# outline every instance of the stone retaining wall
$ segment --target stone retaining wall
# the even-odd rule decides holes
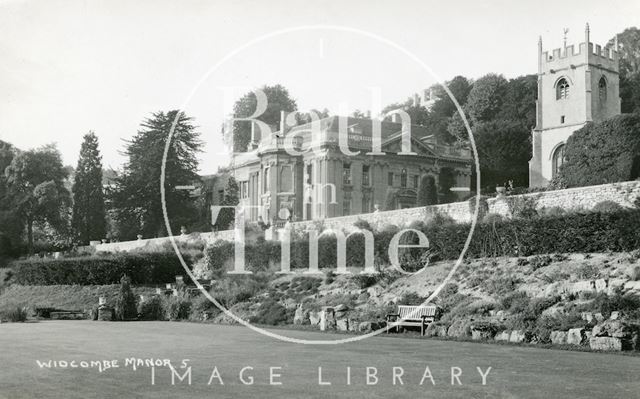
[[[640,198],[640,181],[625,182],[609,184],[510,196],[504,196],[487,199],[488,212],[510,217],[509,202],[519,199],[527,199],[539,209],[557,207],[567,210],[578,209],[589,210],[602,201],[613,201],[625,207],[633,207],[635,202]],[[427,219],[429,215],[441,214],[449,216],[458,222],[463,223],[470,222],[473,214],[468,201],[454,203],[405,209],[325,219],[321,221],[304,221],[291,223],[295,229],[303,230],[321,223],[324,229],[340,229],[348,231],[354,229],[354,223],[359,219],[367,221],[373,228],[379,228],[387,224],[391,224],[405,227],[414,221]],[[158,251],[170,248],[170,239],[166,238],[161,238],[102,244],[94,245],[95,250],[99,252]],[[218,232],[202,233],[195,233],[175,237],[179,242],[202,241],[209,243],[219,240],[234,241],[234,234],[232,230]]]

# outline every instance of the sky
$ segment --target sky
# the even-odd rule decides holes
[[[567,44],[583,42],[585,23],[590,23],[591,42],[602,45],[625,28],[640,25],[640,0],[508,1],[504,0],[432,1],[264,1],[128,0],[93,1],[63,0],[32,1],[0,0],[0,138],[24,150],[55,142],[62,153],[64,163],[75,166],[83,135],[92,129],[99,137],[104,167],[119,168],[125,160],[122,154],[124,142],[136,133],[140,123],[154,111],[181,109],[194,119],[205,145],[200,164],[201,174],[211,174],[229,161],[222,149],[220,127],[234,100],[253,88],[280,83],[287,88],[301,110],[328,108],[332,112],[375,109],[371,90],[379,92],[382,105],[400,101],[433,84],[460,74],[473,79],[494,71],[509,78],[536,73],[538,36],[542,37],[544,50],[562,46],[564,29],[568,27]]]

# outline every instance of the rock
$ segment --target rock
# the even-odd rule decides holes
[[[620,319],[621,316],[619,311],[613,311],[610,316],[611,321],[612,320],[616,320]]]
[[[320,312],[310,312],[309,315],[309,320],[311,325],[314,326],[319,325],[320,321]]]
[[[594,314],[594,318],[595,318],[597,322],[601,322],[604,321],[604,316],[600,313],[596,313]]]
[[[499,341],[504,341],[508,342],[509,341],[511,332],[507,330],[505,330],[495,335],[494,340]]]
[[[343,312],[344,312],[349,309],[348,308],[345,304],[339,304],[334,308],[334,312],[338,313]]]
[[[606,291],[606,290],[608,287],[608,280],[604,279],[599,279],[595,280],[595,287],[598,292],[602,291]]]
[[[362,303],[366,302],[369,299],[370,295],[366,292],[364,292],[358,295],[357,300],[358,303]]]
[[[285,308],[288,309],[293,309],[297,307],[298,305],[294,299],[290,298],[286,298],[282,303]]]
[[[348,319],[340,319],[336,321],[336,329],[339,331],[345,331],[343,332],[349,331],[349,323]]]
[[[552,331],[550,335],[550,339],[552,344],[559,345],[565,344],[567,343],[567,339],[568,333],[564,331]]]
[[[457,320],[448,328],[447,332],[447,336],[452,337],[467,337],[471,336],[471,332],[470,325],[466,320]]]
[[[298,325],[309,324],[309,311],[305,310],[302,308],[302,304],[300,304],[296,309],[293,321],[294,325]]]
[[[513,330],[510,335],[509,338],[509,342],[516,343],[520,343],[525,341],[526,336],[524,332],[525,331],[517,330]]]
[[[567,339],[566,343],[572,345],[582,345],[586,340],[585,332],[584,328],[572,328],[574,329],[570,329],[567,333]]]
[[[582,312],[581,314],[581,318],[589,323],[594,319],[594,317],[593,313],[589,312]]]
[[[358,325],[359,325],[357,321],[353,320],[349,320],[348,326],[348,330],[351,332],[357,332],[358,330]]]
[[[470,325],[471,336],[473,340],[486,340],[493,339],[497,330],[496,326],[489,323],[478,323]]]
[[[618,338],[610,337],[606,337],[600,336],[602,337],[592,337],[589,342],[591,350],[612,351],[621,351],[623,348],[623,344],[622,339]]]
[[[320,313],[320,319],[319,326],[321,331],[330,330],[334,330],[336,327],[336,323],[334,311],[333,307],[324,307]]]
[[[447,327],[448,326],[439,324],[437,322],[435,323],[430,323],[427,327],[425,331],[425,336],[432,337],[446,337],[447,335]]]

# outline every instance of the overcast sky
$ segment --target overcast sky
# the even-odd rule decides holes
[[[372,109],[369,87],[380,87],[383,105],[404,99],[437,80],[398,48],[354,30],[375,34],[410,51],[444,80],[460,74],[473,79],[494,71],[509,78],[536,72],[538,36],[542,36],[545,50],[562,46],[563,28],[569,28],[568,44],[583,41],[585,22],[591,25],[591,42],[602,44],[627,27],[638,25],[639,0],[503,1],[325,1],[305,2],[283,1],[130,1],[10,1],[0,0],[0,138],[25,149],[56,141],[66,164],[75,165],[83,134],[92,129],[98,134],[105,166],[120,167],[123,140],[134,135],[140,122],[153,111],[182,108],[197,121],[207,148],[202,155],[201,172],[208,175],[227,160],[219,154],[221,125],[224,116],[223,87],[241,86],[248,87],[279,83],[287,87],[301,109],[326,108],[336,112],[342,102],[350,109]],[[289,27],[327,25],[346,27],[355,31],[314,28],[268,36]],[[214,71],[213,67],[235,50],[234,54]],[[244,48],[240,47],[258,38],[264,39]]]

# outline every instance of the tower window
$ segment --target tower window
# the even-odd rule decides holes
[[[557,176],[564,161],[565,144],[560,144],[555,150],[552,157],[552,176],[555,177]]]
[[[598,84],[599,94],[600,101],[602,102],[606,101],[607,97],[607,84],[605,79],[603,75],[600,79]]]
[[[562,78],[557,82],[556,89],[556,96],[557,100],[564,99],[568,98],[569,94],[569,85],[566,79]]]
[[[560,123],[563,124],[565,123],[565,117],[563,114],[561,117]]]

